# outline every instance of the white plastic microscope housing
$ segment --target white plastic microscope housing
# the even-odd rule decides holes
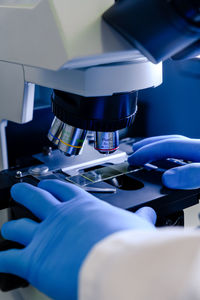
[[[112,0],[0,0],[0,38],[1,42],[0,49],[0,115],[0,170],[6,169],[8,165],[5,129],[8,120],[19,123],[25,123],[31,120],[33,114],[34,88],[35,84],[85,96],[98,96],[111,95],[115,93],[128,92],[157,86],[162,83],[162,64],[156,65],[151,63],[102,20],[101,15],[115,2]]]

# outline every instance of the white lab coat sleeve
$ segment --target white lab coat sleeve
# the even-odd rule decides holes
[[[200,300],[200,230],[187,231],[183,229],[169,229],[165,228],[153,231],[125,231],[116,233],[108,237],[95,245],[88,255],[83,264],[79,276],[79,300],[178,300]]]

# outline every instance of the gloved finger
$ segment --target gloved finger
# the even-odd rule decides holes
[[[87,195],[87,197],[90,197],[90,195],[86,192],[80,188],[73,184],[69,183],[65,182],[67,183],[57,180],[42,180],[38,185],[38,187],[47,191],[62,202],[65,202],[70,200],[78,196]]]
[[[177,138],[179,139],[170,139],[156,142],[145,146],[141,148],[134,153],[128,158],[128,162],[132,165],[143,165],[150,162],[163,159],[170,158],[174,158],[187,160],[196,162],[200,161],[200,140],[196,139],[183,139]]]
[[[26,261],[24,257],[24,253],[23,249],[17,250],[19,249],[13,249],[9,250],[0,252],[0,273],[9,273],[25,278],[27,267]]]
[[[139,141],[135,143],[134,143],[132,147],[134,151],[136,151],[144,146],[151,144],[155,142],[162,141],[162,140],[175,139],[188,139],[187,137],[180,135],[160,135],[162,136],[158,136],[146,138]]]
[[[168,170],[163,174],[162,179],[163,184],[167,187],[173,189],[185,189],[183,190],[191,189],[195,189],[200,188],[200,163],[191,163],[193,164],[188,164],[184,166],[178,167]]]
[[[144,219],[145,219],[152,224],[155,225],[157,218],[157,216],[155,210],[150,207],[143,207],[139,209],[134,213],[136,214]]]
[[[8,240],[14,241],[26,246],[27,245],[30,243],[33,237],[35,232],[38,228],[38,223],[30,219],[18,219],[20,220],[16,220],[10,221],[6,223],[2,226],[1,231],[3,237]]]
[[[56,205],[59,205],[59,201],[49,193],[47,191],[26,183],[18,183],[11,188],[11,195],[14,200],[27,208],[40,219],[42,220],[46,218],[52,211]]]

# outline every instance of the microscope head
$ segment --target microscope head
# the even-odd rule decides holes
[[[155,87],[162,83],[162,64],[155,65],[151,63],[105,22],[101,19],[103,12],[113,4],[114,0],[90,0],[84,1],[80,0],[72,5],[72,1],[41,1],[31,10],[39,12],[44,20],[48,21],[47,11],[51,10],[53,16],[48,26],[56,26],[52,31],[52,47],[48,48],[48,40],[42,44],[51,59],[46,55],[44,60],[37,56],[37,63],[33,64],[30,57],[31,66],[24,65],[26,80],[53,89],[52,102],[52,108],[55,118],[48,134],[49,140],[68,156],[80,154],[83,145],[88,131],[95,131],[95,149],[101,153],[112,153],[118,148],[119,142],[118,130],[132,125],[137,109],[137,91],[151,87]],[[78,13],[78,20],[71,17]]]
[[[171,57],[178,59],[193,57],[200,52],[200,5],[198,0],[172,0],[168,1],[162,0],[154,0],[150,1],[140,0],[118,0],[103,14],[104,20],[107,22],[131,44],[137,47],[151,62],[158,63]],[[50,139],[57,143],[61,150],[64,148],[67,155],[79,153],[87,130],[91,130],[96,132],[96,137],[95,148],[101,153],[111,153],[118,148],[118,130],[131,125],[134,119],[137,109],[137,91],[141,89],[141,83],[140,85],[127,89],[123,87],[121,90],[113,90],[113,94],[100,95],[96,97],[85,98],[55,91],[53,98],[53,110],[58,119],[55,119],[49,134]],[[139,59],[133,59],[129,61],[131,65],[143,63],[147,65],[141,55]],[[104,77],[112,83],[112,77],[107,73]],[[133,82],[138,75],[136,71],[132,78]],[[158,76],[153,73],[147,75],[155,78]],[[124,60],[122,64],[118,63],[118,66],[123,69]],[[122,76],[118,76],[124,81],[127,79]],[[140,79],[146,81],[143,75]],[[71,125],[64,125],[63,122]],[[154,82],[153,86],[158,85]]]
[[[155,65],[142,55],[120,34],[104,21],[102,17],[103,13],[116,2],[113,0],[13,0],[2,0],[0,4],[0,39],[5,42],[0,45],[0,71],[3,76],[0,83],[1,97],[1,103],[0,120],[8,120],[19,123],[31,122],[33,110],[34,88],[35,84],[53,89],[52,104],[55,119],[48,135],[50,140],[62,151],[69,156],[79,154],[85,139],[87,131],[96,131],[96,149],[102,153],[109,153],[118,148],[118,130],[131,125],[135,116],[137,105],[137,91],[151,87],[156,87],[162,83],[162,63]],[[6,161],[6,141],[0,146],[0,169],[7,167]]]

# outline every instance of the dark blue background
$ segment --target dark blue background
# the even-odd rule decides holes
[[[164,134],[172,134],[176,133],[192,137],[200,138],[200,60],[194,59],[193,60],[183,61],[178,61],[180,62],[169,60],[163,64],[163,84],[155,89],[148,89],[140,93],[140,100],[146,108],[145,122],[146,124],[146,135],[149,136]]]

